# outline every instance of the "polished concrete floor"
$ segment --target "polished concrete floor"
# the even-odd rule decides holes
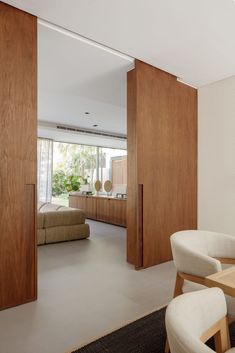
[[[80,346],[146,314],[166,304],[172,297],[175,276],[174,263],[170,262],[144,270],[136,271],[125,260],[126,229],[93,221],[89,221],[91,228],[91,236],[89,240],[85,240],[42,246],[38,248],[39,268],[39,282],[38,301],[0,312],[0,353],[64,353],[75,347]]]

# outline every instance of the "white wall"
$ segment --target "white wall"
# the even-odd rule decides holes
[[[198,176],[198,229],[206,229],[228,233],[235,235],[235,75],[231,78],[200,88],[198,92]]]

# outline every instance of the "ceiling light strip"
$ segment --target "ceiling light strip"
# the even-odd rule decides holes
[[[97,42],[87,38],[74,32],[57,25],[53,24],[49,22],[39,18],[38,20],[38,24],[62,34],[70,37],[84,43],[105,51],[111,54],[119,57],[132,63],[134,63],[134,58],[123,53],[108,47],[100,44]]]
[[[199,88],[195,86],[190,83],[188,83],[184,81],[180,78],[177,78],[177,81],[191,87],[196,89]]]

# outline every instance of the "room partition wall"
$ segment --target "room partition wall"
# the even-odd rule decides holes
[[[197,91],[177,81],[176,77],[137,60],[134,70],[128,73],[128,205],[127,215],[128,247],[127,260],[138,268],[151,266],[171,259],[171,254],[169,238],[173,232],[184,229],[196,229],[197,223]],[[31,15],[0,2],[0,157],[0,195],[1,199],[0,208],[0,310],[9,307],[35,300],[37,296],[36,233],[36,186],[37,168],[36,164],[37,144],[37,18]],[[123,171],[127,163],[121,160]]]
[[[177,231],[185,229],[196,229],[197,225],[197,90],[177,81],[177,77],[137,60],[134,69],[128,73],[128,188],[127,211],[127,260],[138,268],[147,267],[167,261],[172,258],[170,243],[169,239],[171,234]]]
[[[33,16],[0,2],[0,196],[1,200],[0,205],[0,309],[22,304],[36,299],[37,295],[36,248],[36,164],[37,120],[37,19]]]

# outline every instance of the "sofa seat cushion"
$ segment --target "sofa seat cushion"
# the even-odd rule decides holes
[[[63,207],[55,211],[53,211],[44,213],[44,227],[46,228],[51,227],[62,226],[66,226],[84,224],[85,222],[85,215],[83,211],[81,210],[69,208],[63,209]]]

